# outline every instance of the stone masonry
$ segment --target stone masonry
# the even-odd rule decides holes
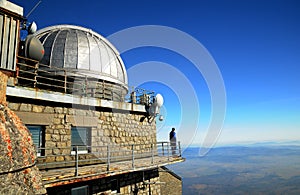
[[[63,105],[56,106],[51,103],[34,101],[23,103],[17,101],[9,98],[8,106],[19,115],[25,124],[32,125],[40,125],[44,127],[45,133],[45,157],[38,159],[47,162],[57,162],[73,160],[75,157],[70,155],[71,145],[71,127],[87,127],[91,129],[91,142],[92,148],[90,148],[94,154],[96,153],[100,156],[106,156],[107,152],[107,146],[110,145],[115,152],[111,153],[112,156],[129,155],[130,145],[135,143],[134,150],[141,155],[150,151],[152,143],[155,148],[156,140],[156,129],[155,122],[150,123],[147,119],[143,120],[145,113],[133,113],[116,110],[108,110],[81,106]]]

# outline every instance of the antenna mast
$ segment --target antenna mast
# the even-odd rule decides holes
[[[40,0],[31,10],[26,16],[27,19],[33,11],[37,8],[42,1]]]

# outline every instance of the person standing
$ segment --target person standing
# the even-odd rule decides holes
[[[176,138],[175,128],[172,128],[171,132],[169,134],[170,143],[171,145],[172,155],[175,155],[176,153],[176,141],[177,143]]]

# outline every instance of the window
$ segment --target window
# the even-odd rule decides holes
[[[71,130],[71,145],[74,146],[79,146],[78,149],[79,152],[80,150],[80,153],[86,153],[88,152],[90,148],[87,147],[91,145],[91,129],[86,127],[72,127]],[[74,149],[75,151],[75,148]]]
[[[44,147],[45,143],[45,132],[43,126],[31,125],[27,125],[27,127],[32,135],[32,139],[34,144],[36,148],[39,148]],[[37,155],[40,156],[44,156],[45,150],[39,149],[37,149]]]
[[[71,189],[71,195],[88,195],[88,186],[86,186],[88,185],[74,188]]]

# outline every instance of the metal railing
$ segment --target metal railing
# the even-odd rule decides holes
[[[18,56],[17,71],[17,77],[18,81],[15,85],[20,86],[41,89],[75,95],[77,96],[92,97],[122,102],[129,102],[139,104],[146,104],[153,101],[154,93],[155,92],[139,88],[129,87],[128,89],[122,85],[94,78],[81,73],[61,68],[51,67],[47,65],[42,64],[37,61],[30,59],[24,57]]]
[[[78,176],[78,170],[82,167],[93,165],[97,165],[101,164],[105,166],[107,173],[110,169],[112,163],[126,162],[131,169],[135,169],[139,161],[139,160],[143,159],[147,161],[148,165],[156,165],[155,159],[158,157],[165,157],[165,161],[166,163],[170,161],[174,158],[181,158],[181,149],[180,142],[177,142],[177,147],[171,147],[171,142],[158,142],[155,144],[136,144],[118,145],[96,146],[77,146],[57,148],[37,148],[37,151],[43,156],[39,156],[37,160],[37,165],[41,170],[46,169],[56,169],[69,167],[74,167],[75,171],[75,176]]]

